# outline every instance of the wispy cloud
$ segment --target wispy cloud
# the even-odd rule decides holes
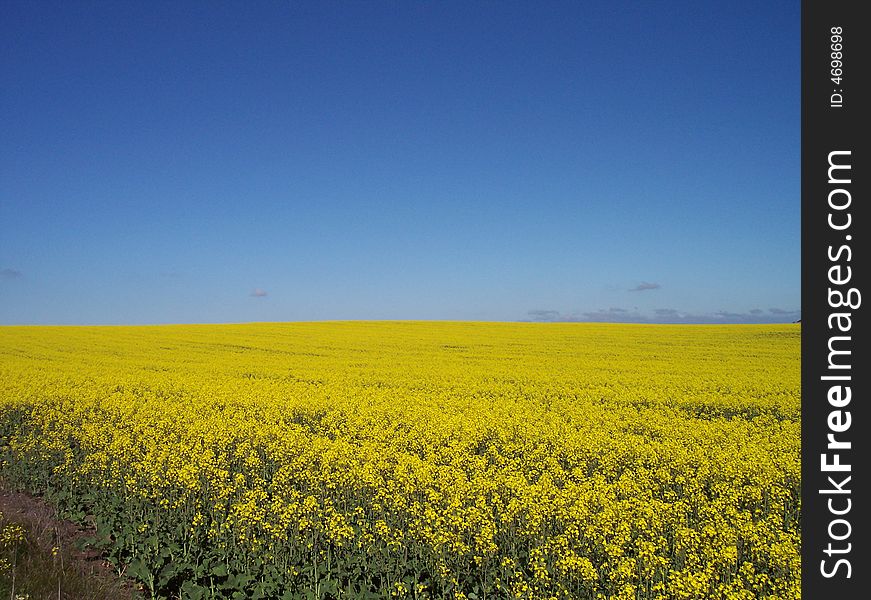
[[[658,309],[654,311],[655,317],[652,321],[666,323],[733,324],[776,323],[792,322],[800,317],[800,311],[794,310],[781,310],[767,314],[763,310],[753,309],[746,312],[728,311],[724,310],[707,313],[699,313],[685,312],[669,308],[664,309]]]
[[[594,322],[649,322],[650,319],[634,310],[630,310],[618,307],[610,307],[606,309],[601,309],[594,311],[590,311],[582,313],[584,320]]]
[[[554,310],[533,310],[528,312],[529,320],[541,322],[594,322],[688,324],[727,324],[782,323],[794,322],[800,318],[800,310],[777,309],[766,311],[755,309],[745,312],[730,311],[698,312],[688,312],[669,307],[653,309],[649,312],[640,312],[637,308],[610,307],[601,309],[566,315]]]
[[[0,279],[6,280],[10,280],[19,279],[23,278],[23,273],[17,269],[11,268],[2,268],[0,271]]]
[[[581,320],[576,316],[571,314],[567,315],[555,310],[542,310],[531,310],[527,312],[530,320],[536,322],[573,322]]]
[[[253,297],[261,298],[265,297],[269,294],[266,291],[260,288],[256,288],[249,294]]]
[[[560,315],[559,311],[553,310],[540,310],[531,310],[527,313],[531,320],[536,321],[553,321],[558,320]]]
[[[628,291],[633,292],[642,292],[644,291],[660,289],[661,287],[660,283],[650,282],[642,282],[634,287],[629,289]]]
[[[743,319],[748,317],[749,313],[742,313],[727,311],[718,311],[712,314],[716,318],[726,320],[738,320]]]

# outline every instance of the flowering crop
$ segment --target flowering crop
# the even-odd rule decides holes
[[[92,521],[108,557],[157,597],[208,598],[522,598],[707,599],[798,598],[800,577],[800,331],[797,325],[733,326],[406,322],[316,323],[129,327],[0,327],[0,475],[9,482],[48,497],[70,517]]]

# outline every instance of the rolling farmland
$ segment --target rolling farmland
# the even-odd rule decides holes
[[[0,476],[11,485],[48,498],[67,517],[95,525],[100,546],[116,568],[139,580],[148,594],[160,598],[522,598],[707,599],[798,598],[800,578],[800,325],[658,325],[413,322],[323,322],[319,323],[95,327],[0,327]]]

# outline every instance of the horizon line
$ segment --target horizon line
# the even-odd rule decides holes
[[[708,322],[692,321],[688,322],[666,321],[599,321],[565,320],[539,321],[527,319],[521,320],[475,320],[453,319],[321,319],[278,321],[226,321],[204,322],[167,322],[139,323],[35,323],[13,324],[0,323],[0,327],[159,327],[182,326],[239,325],[339,323],[440,323],[463,324],[499,324],[570,325],[595,325],[682,326],[752,326],[789,325],[801,325],[801,318],[792,321],[750,322]]]

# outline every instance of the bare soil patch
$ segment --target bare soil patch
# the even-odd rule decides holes
[[[94,530],[58,518],[54,508],[41,498],[11,489],[0,480],[0,527],[6,524],[17,524],[23,527],[25,532],[24,540],[6,553],[12,568],[0,574],[0,597],[23,598],[30,600],[138,600],[143,597],[137,584],[120,576],[111,564],[103,559],[99,550],[87,547],[87,541],[95,535]]]

